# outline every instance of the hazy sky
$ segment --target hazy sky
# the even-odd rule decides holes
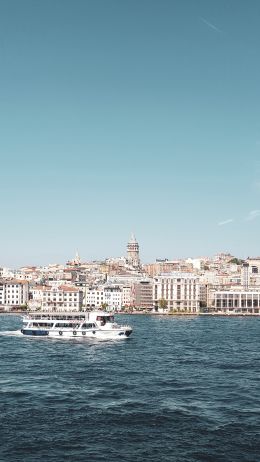
[[[210,255],[220,251],[228,251],[240,257],[260,255],[260,1],[254,0],[0,0],[0,189],[1,193],[0,250],[0,266],[64,262],[75,254],[76,248],[84,260],[123,255],[132,230],[140,243],[141,257],[144,262],[152,261],[157,257],[178,257]]]

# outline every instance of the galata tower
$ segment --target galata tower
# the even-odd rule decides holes
[[[131,237],[127,245],[127,257],[128,261],[133,267],[137,268],[140,266],[139,249],[139,245],[133,233],[132,233]]]

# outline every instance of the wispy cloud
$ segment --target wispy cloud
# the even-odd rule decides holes
[[[245,219],[247,221],[251,221],[255,219],[260,216],[260,210],[253,210],[249,212]]]
[[[200,17],[200,20],[206,25],[213,30],[219,33],[222,33],[223,31],[212,23],[203,17]]]
[[[231,219],[223,220],[225,221],[220,221],[218,224],[218,226],[222,226],[233,222],[234,220],[230,218]]]

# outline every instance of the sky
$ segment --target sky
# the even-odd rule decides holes
[[[0,0],[0,266],[14,267],[31,264],[64,263],[78,250],[83,261],[126,255],[126,243],[134,231],[140,246],[140,255],[143,262],[151,262],[158,258],[181,258],[213,255],[223,250],[243,258],[260,255],[260,31],[260,1],[253,0],[100,0]]]

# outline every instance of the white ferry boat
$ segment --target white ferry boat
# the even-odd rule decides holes
[[[31,336],[47,336],[51,338],[82,338],[87,337],[103,339],[128,338],[132,332],[132,327],[126,325],[122,326],[117,324],[114,319],[114,316],[109,313],[102,311],[92,311],[90,312],[43,312],[29,313],[23,317],[23,326],[20,332],[24,335]]]

